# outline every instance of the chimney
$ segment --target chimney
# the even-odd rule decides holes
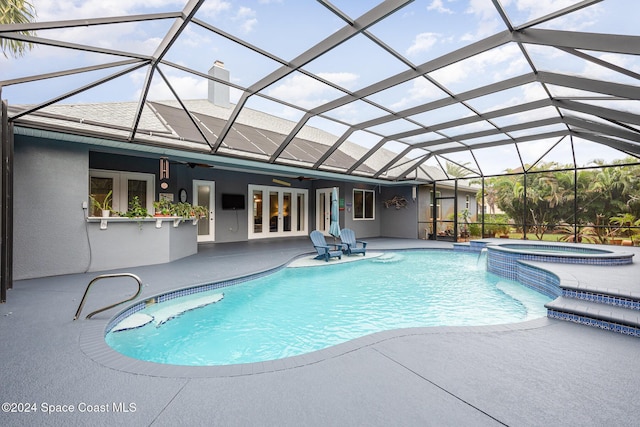
[[[215,105],[227,108],[231,108],[230,99],[230,86],[217,82],[218,81],[208,80],[208,100]],[[224,64],[222,61],[216,60],[213,66],[208,70],[208,75],[219,79],[226,82],[229,82],[229,71],[224,68]]]

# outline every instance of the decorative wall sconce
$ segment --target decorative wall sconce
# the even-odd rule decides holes
[[[160,175],[160,180],[168,180],[169,178],[169,159],[166,157],[160,157],[160,172],[159,177]]]

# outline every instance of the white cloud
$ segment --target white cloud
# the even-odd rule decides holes
[[[207,97],[208,91],[208,80],[196,78],[192,76],[175,76],[167,75],[167,78],[176,92],[182,100],[191,99],[203,99]],[[157,74],[152,83],[148,95],[148,100],[173,100],[175,99],[171,91],[162,78]],[[146,76],[146,70],[137,72],[129,74],[135,87],[140,88],[132,94],[132,100],[138,100],[141,94],[141,87]]]
[[[494,82],[511,76],[507,74],[509,71],[514,72],[524,68],[524,64],[518,46],[514,44],[509,44],[481,53],[465,60],[455,63],[433,72],[431,76],[446,87],[450,87],[453,84],[471,78],[475,75],[491,75]]]
[[[92,0],[37,0],[33,2],[36,8],[39,21],[64,20],[80,18],[93,18],[111,16],[116,16],[140,13],[144,13],[146,9],[162,8],[166,10],[181,10],[184,6],[184,1],[174,0],[138,0],[116,1]],[[218,0],[210,0],[214,3],[218,3]]]
[[[453,14],[454,12],[450,9],[444,7],[443,2],[442,0],[433,0],[429,6],[428,5],[427,10],[434,10],[438,12],[443,13]]]
[[[466,13],[473,14],[482,20],[491,20],[495,18],[496,12],[495,7],[492,2],[485,0],[470,0],[469,5],[465,12]],[[510,2],[508,1],[502,1],[501,4],[506,7]]]
[[[470,0],[465,13],[474,15],[478,19],[476,28],[472,31],[468,31],[461,36],[461,40],[466,42],[478,40],[494,34],[502,29],[506,29],[504,22],[500,19],[492,2],[484,0]],[[503,0],[501,5],[506,6],[511,2]]]
[[[268,95],[279,99],[299,105],[304,108],[311,108],[326,102],[335,97],[335,90],[332,88],[316,80],[301,74],[296,74],[285,79],[280,83],[267,91]],[[356,74],[343,72],[345,73],[318,73],[319,76],[342,86],[348,86],[357,81],[358,77]]]
[[[407,96],[392,104],[390,108],[399,110],[403,109],[418,102],[426,102],[442,95],[444,93],[425,78],[417,78],[412,81],[412,86],[407,92]]]
[[[128,50],[139,53],[152,54],[155,50],[164,34],[160,33],[155,33],[157,26],[147,22],[111,25],[100,25],[88,27],[77,27],[37,32],[40,37],[49,38],[81,44],[117,50]],[[146,13],[159,10],[169,10],[180,11],[184,6],[184,1],[172,0],[138,0],[116,1],[90,0],[35,0],[35,5],[37,12],[37,21],[41,22],[80,19],[101,18]],[[55,49],[61,59],[77,56],[67,50]],[[216,0],[204,3],[209,7],[222,2]],[[36,48],[34,54],[39,55]]]
[[[408,48],[406,52],[407,56],[412,56],[417,54],[423,52],[427,51],[438,42],[439,34],[430,32],[420,33],[421,34],[416,35],[412,45]]]
[[[335,83],[339,85],[347,88],[351,86],[358,81],[359,77],[357,74],[348,72],[340,72],[338,73],[317,73],[318,76]]]
[[[521,24],[547,15],[577,4],[576,0],[515,0],[516,9],[524,14],[524,22],[520,22]],[[595,5],[581,9],[579,11],[568,14],[550,21],[554,28],[559,28],[563,30],[572,31],[582,30],[593,25],[598,16],[601,12],[600,5]]]
[[[575,0],[516,0],[516,6],[519,11],[528,12],[528,16],[527,21],[544,16],[575,4]]]
[[[599,65],[591,62],[586,62],[583,72],[584,75],[592,79],[598,79],[610,81],[618,81],[621,74],[608,68]],[[597,56],[600,59],[608,63],[627,69],[631,70],[637,73],[640,71],[640,64],[637,59],[632,57],[614,53],[605,53]]]
[[[215,16],[219,14],[224,11],[231,9],[231,3],[221,0],[206,0],[201,6],[198,12],[210,17]]]
[[[256,25],[257,25],[258,21],[256,17],[256,12],[252,9],[247,7],[241,6],[238,10],[235,15],[232,19],[235,21],[240,23],[240,27],[243,33],[250,33]]]

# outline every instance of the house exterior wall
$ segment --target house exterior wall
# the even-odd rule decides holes
[[[381,194],[381,216],[380,227],[382,231],[381,235],[385,237],[404,238],[419,238],[418,221],[418,201],[413,199],[412,186],[403,186],[401,187],[387,187],[382,189]],[[397,208],[395,205],[385,206],[384,201],[392,200],[395,198],[400,198],[406,201],[406,206]]]
[[[290,188],[285,186],[281,186],[273,182],[273,178],[278,178],[290,183],[292,188],[308,189],[309,233],[315,223],[315,192],[312,188],[311,181],[300,181],[295,178],[285,178],[262,174],[225,170],[217,168],[206,168],[200,167],[190,168],[179,164],[177,169],[183,169],[178,173],[179,177],[178,187],[187,189],[188,201],[192,203],[192,183],[193,179],[215,181],[216,193],[215,227],[215,242],[220,243],[243,241],[248,241],[248,217],[250,213],[251,201],[248,194],[248,184]],[[245,195],[245,210],[221,210],[221,197],[222,193],[241,194]]]
[[[127,261],[126,266],[111,256],[108,261],[103,254],[118,253],[117,248],[127,236],[135,234],[126,232],[126,227],[137,227],[135,222],[128,224],[108,223],[108,230],[99,230],[99,223],[87,222],[83,202],[89,203],[89,170],[94,169],[148,173],[156,176],[154,200],[158,199],[158,193],[171,193],[178,202],[178,191],[182,188],[187,189],[188,203],[193,201],[192,186],[193,180],[214,181],[216,193],[215,226],[215,243],[248,241],[248,216],[250,212],[250,201],[247,193],[249,184],[271,186],[278,186],[272,178],[278,178],[291,183],[291,188],[308,189],[308,233],[316,228],[316,189],[338,187],[344,206],[340,213],[340,227],[353,229],[359,239],[383,236],[417,238],[417,204],[411,200],[411,186],[380,187],[375,185],[327,180],[301,180],[271,175],[196,166],[192,167],[176,160],[171,161],[167,190],[160,187],[158,158],[143,157],[127,151],[17,135],[15,145],[14,207],[14,279],[18,280],[64,274],[70,274],[171,261],[186,252],[179,248],[165,248],[161,260],[150,259],[148,254],[131,264],[132,256],[123,256],[120,261]],[[353,189],[375,190],[375,218],[370,220],[353,219]],[[222,193],[245,194],[246,209],[238,211],[220,209]],[[384,208],[384,200],[400,195],[409,201],[406,209]],[[189,244],[182,235],[162,240],[186,248]],[[145,225],[145,232],[159,232],[153,238],[166,234],[167,230],[158,230],[150,223]],[[107,233],[121,236],[115,240],[101,233]],[[106,245],[97,251],[97,244]]]
[[[88,268],[90,260],[86,226],[81,202],[87,202],[88,176],[88,148],[80,146],[20,136],[16,136],[15,142],[14,175],[14,279],[18,280],[55,275],[78,273],[84,272]]]

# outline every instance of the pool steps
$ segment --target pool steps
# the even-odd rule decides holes
[[[199,308],[218,302],[223,299],[224,294],[219,293],[211,295],[207,295],[172,304],[158,305],[158,309],[153,310],[157,302],[154,298],[146,301],[146,308],[151,307],[149,313],[136,312],[126,317],[117,323],[111,330],[111,332],[118,332],[141,327],[149,323],[154,322],[157,327],[189,311]]]
[[[590,301],[569,297],[562,296],[544,305],[547,309],[547,316],[551,318],[568,321],[624,334],[640,337],[640,310],[628,308],[612,305],[608,303]]]
[[[564,283],[554,274],[531,264],[525,260],[519,259],[508,266],[492,271],[503,277],[514,279],[527,286],[556,299],[544,305],[547,309],[547,317],[581,324],[628,335],[640,337],[640,295],[618,292],[607,289],[599,289],[595,291],[577,287],[569,283]],[[454,250],[480,253],[490,241],[480,241],[454,244]]]

